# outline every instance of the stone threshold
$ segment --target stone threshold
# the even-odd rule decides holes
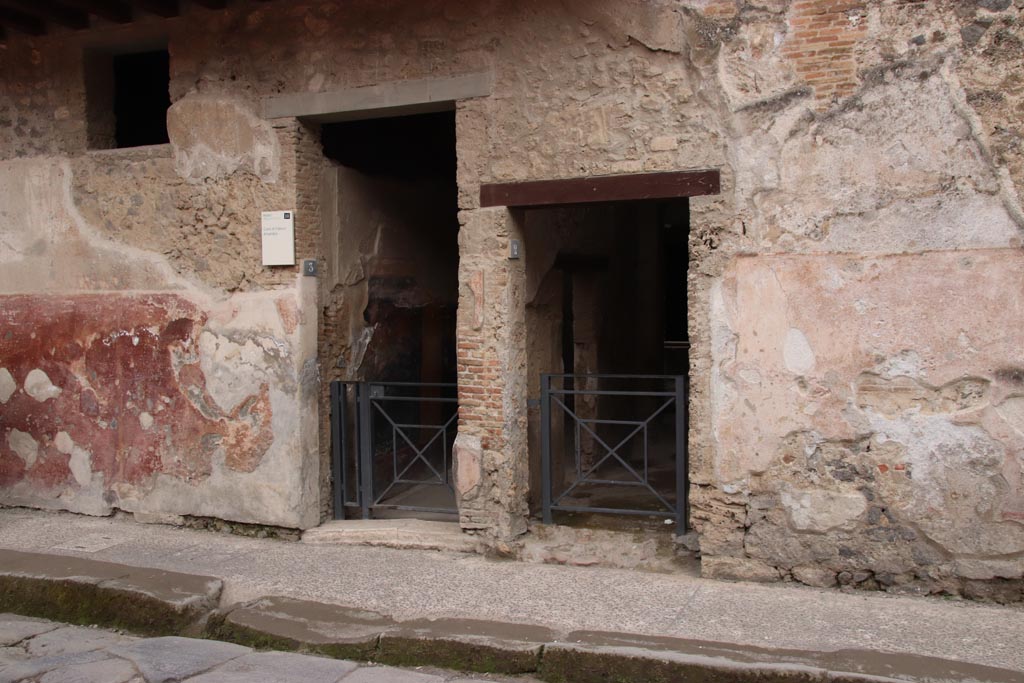
[[[457,522],[448,522],[413,519],[371,519],[367,520],[337,520],[326,522],[302,533],[301,542],[314,545],[365,545],[404,549],[417,549],[469,553],[482,552],[482,546],[477,537],[464,533]]]
[[[283,650],[401,666],[429,666],[484,673],[529,674],[552,683],[583,683],[692,681],[754,683],[882,683],[938,681],[1007,683],[1020,680],[1020,672],[923,656],[850,649],[826,652],[772,649],[684,639],[592,631],[557,632],[541,626],[462,619],[421,619],[405,621],[356,608],[271,596],[245,603],[218,607],[224,583],[216,578],[149,569],[67,556],[0,550],[0,611],[79,624],[112,627],[146,635],[189,635],[235,643],[265,650]]]

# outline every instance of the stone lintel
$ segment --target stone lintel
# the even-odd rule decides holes
[[[392,82],[335,91],[291,94],[263,98],[263,118],[299,117],[308,120],[323,123],[453,110],[457,101],[491,95],[493,77],[490,71],[442,78],[432,78]]]

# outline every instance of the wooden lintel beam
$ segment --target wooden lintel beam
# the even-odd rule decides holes
[[[132,21],[132,11],[130,5],[119,0],[61,0],[62,4],[71,5],[90,14],[94,15],[115,23],[128,23]]]
[[[480,202],[482,207],[506,206],[513,207],[532,207],[585,204],[603,202],[677,198],[716,194],[720,193],[720,174],[718,170],[696,170],[690,171],[601,176],[580,178],[485,184],[480,187]]]
[[[224,9],[227,4],[227,0],[191,0],[192,3],[208,9],[215,10]]]
[[[89,27],[89,19],[86,13],[72,7],[68,7],[53,0],[8,0],[2,4],[16,8],[43,21],[73,29],[83,29]]]
[[[140,9],[149,13],[166,18],[177,17],[180,10],[178,0],[130,0],[131,4]]]
[[[47,32],[45,22],[33,15],[0,4],[0,22],[9,29],[35,36],[43,35]]]

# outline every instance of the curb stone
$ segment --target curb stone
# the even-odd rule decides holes
[[[129,566],[67,556],[0,550],[0,611],[45,618],[72,624],[85,625],[92,624],[121,629],[152,636],[198,633],[205,618],[216,608],[223,586],[218,578]]]
[[[108,626],[144,635],[196,635],[258,649],[292,651],[404,666],[435,666],[466,671],[513,674],[529,673],[551,683],[665,683],[683,680],[694,683],[903,683],[908,681],[1020,683],[1021,672],[912,654],[853,650],[818,652],[770,649],[666,637],[578,630],[561,637],[545,627],[460,619],[416,620],[401,622],[375,612],[283,597],[269,597],[216,610],[224,583],[217,578],[135,567],[69,556],[0,550],[0,611],[76,624]]]
[[[517,674],[534,672],[539,668],[541,655],[544,644],[552,641],[556,635],[549,629],[544,627],[501,623],[477,620],[450,619],[424,620],[401,622],[398,629],[382,633],[377,661],[398,666],[412,666],[426,664],[443,668],[486,673]]]
[[[227,641],[259,649],[267,649],[319,654],[340,659],[370,661],[375,658],[381,634],[394,627],[395,623],[392,619],[375,612],[282,597],[266,597],[245,604],[233,606],[211,615],[204,634],[208,638]]]

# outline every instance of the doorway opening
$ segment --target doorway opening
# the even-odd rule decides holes
[[[560,523],[618,529],[635,529],[638,525],[683,533],[687,527],[686,402],[689,350],[687,318],[687,287],[689,204],[686,198],[525,209],[522,220],[527,259],[527,339],[528,343],[531,512]]]
[[[322,152],[333,164],[324,174],[321,203],[325,228],[324,321],[321,357],[327,378],[341,383],[332,387],[334,516],[455,518],[455,500],[451,482],[451,448],[456,435],[456,313],[458,297],[458,221],[454,111],[322,124]]]

